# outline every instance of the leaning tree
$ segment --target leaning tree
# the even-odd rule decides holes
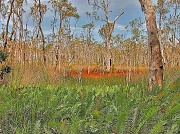
[[[149,90],[152,91],[152,89],[154,86],[155,85],[159,85],[157,86],[162,87],[163,85],[163,64],[161,52],[159,39],[158,36],[158,31],[156,23],[156,17],[153,5],[152,4],[152,0],[139,0],[139,1],[141,5],[143,13],[144,11],[146,21],[146,25],[148,33],[148,37],[149,51],[150,55],[149,60],[149,74],[150,72],[149,79]]]

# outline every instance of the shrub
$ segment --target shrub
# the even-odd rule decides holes
[[[6,65],[2,67],[1,66],[0,73],[0,81],[3,81],[3,78],[4,74],[7,74],[11,72],[11,67],[7,65]],[[7,54],[1,50],[0,53],[0,62],[1,64],[7,60],[8,54]]]

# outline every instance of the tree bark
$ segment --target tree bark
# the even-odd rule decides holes
[[[10,19],[12,14],[13,14],[13,7],[14,9],[13,5],[14,7],[13,3],[14,5],[14,0],[12,0],[10,4],[10,9],[7,20],[6,24],[6,28],[5,39],[4,46],[4,50],[7,51],[6,49],[7,49],[8,35],[9,31],[8,31]]]
[[[106,71],[109,72],[110,72],[111,66],[111,62],[110,64],[111,58],[111,50],[110,41],[107,41],[106,44],[106,59],[105,57],[106,61],[105,60],[106,64]]]
[[[38,28],[40,32],[42,37],[41,36],[42,40],[42,44],[43,56],[43,61],[45,66],[46,64],[46,57],[45,44],[45,39],[43,31],[41,25],[43,17],[42,13],[43,15],[42,10],[43,9],[40,9],[44,7],[41,7],[41,0],[38,1],[39,3],[38,2],[39,6],[39,15],[40,19],[39,17],[39,23],[37,19],[38,24]]]
[[[150,56],[149,59],[149,74],[150,72],[149,79],[149,89],[151,92],[153,88],[155,85],[159,85],[157,86],[162,87],[163,85],[163,65],[161,52],[159,39],[158,38],[158,32],[156,22],[156,18],[154,9],[152,5],[152,0],[139,0],[140,3],[143,11],[145,15],[147,31],[148,31],[148,40]]]

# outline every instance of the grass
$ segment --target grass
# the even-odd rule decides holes
[[[0,133],[5,134],[43,134],[41,133],[50,134],[112,134],[110,133],[119,134],[152,134],[161,133],[174,134],[179,133],[180,119],[180,79],[179,70],[174,70],[175,75],[172,75],[172,71],[166,72],[165,86],[161,89],[155,88],[151,93],[147,91],[147,81],[145,76],[140,78],[139,79],[136,75],[129,84],[124,77],[115,77],[100,79],[84,79],[80,82],[76,79],[69,77],[58,85],[50,84],[42,84],[22,85],[17,86],[20,80],[21,82],[20,76],[17,75],[19,81],[14,81],[13,85],[4,85],[0,87]]]

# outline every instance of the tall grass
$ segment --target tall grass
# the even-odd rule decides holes
[[[73,84],[79,82],[81,82],[81,84],[90,85],[113,85],[117,85],[120,83],[122,84],[131,82],[132,83],[137,83],[142,80],[142,76],[145,81],[147,78],[147,74],[135,75],[131,75],[131,80],[127,80],[127,76],[125,75],[121,77],[111,77],[99,79],[96,79],[94,80],[90,78],[84,78],[82,82],[80,79],[82,78],[76,77],[70,77],[72,76],[68,73],[71,71],[72,71],[72,67],[62,68],[60,69],[62,70],[55,70],[55,67],[51,65],[47,65],[45,66],[41,64],[28,64],[24,65],[17,64],[13,65],[12,66],[12,71],[10,75],[6,75],[5,78],[4,83],[8,85],[14,86],[18,86],[43,85],[53,85],[55,86],[68,83],[69,84]],[[77,70],[79,69],[77,68],[76,68]]]
[[[122,77],[118,77],[102,79],[83,79],[80,84],[75,78],[68,77],[57,85],[51,84],[38,84],[34,83],[30,86],[26,85],[18,86],[23,80],[17,76],[21,81],[20,83],[14,83],[14,85],[4,85],[0,87],[0,133],[5,134],[68,134],[68,133],[75,134],[112,134],[110,133],[119,134],[145,134],[168,133],[168,134],[179,133],[180,119],[180,78],[179,71],[176,69],[176,77],[170,73],[167,77],[168,81],[165,79],[165,86],[161,89],[155,88],[152,93],[147,91],[147,82],[146,78],[140,78],[134,79],[129,83]],[[45,77],[44,83],[48,81],[48,77]],[[169,78],[173,78],[173,80]]]

